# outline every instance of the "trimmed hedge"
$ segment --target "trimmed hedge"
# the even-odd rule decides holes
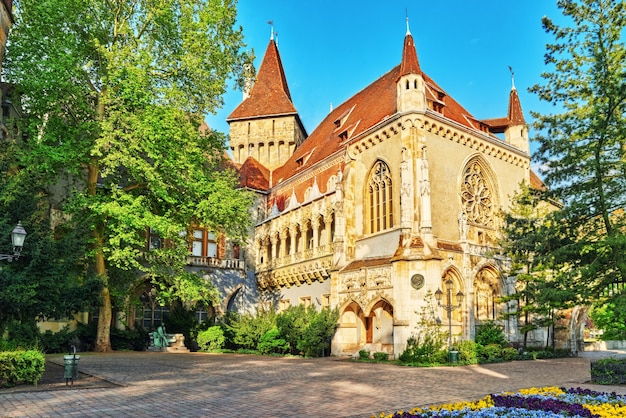
[[[45,367],[45,357],[40,351],[34,350],[29,350],[25,351],[12,351],[0,352],[0,387],[10,387],[14,386],[18,383],[32,384],[36,385],[43,375]]]
[[[619,359],[614,357],[601,359],[591,363],[591,377],[592,383],[610,385],[621,385],[626,384],[626,358]]]

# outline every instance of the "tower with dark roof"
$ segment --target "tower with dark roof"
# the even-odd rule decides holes
[[[230,146],[235,163],[242,164],[248,157],[252,157],[265,167],[270,170],[283,165],[292,154],[296,146],[302,142],[307,135],[299,116],[293,104],[276,42],[272,36],[268,45],[255,81],[248,94],[241,103],[230,115],[227,119],[230,127]]]
[[[398,112],[404,112],[410,110],[424,111],[426,108],[426,89],[424,79],[420,67],[413,38],[409,30],[407,18],[407,31],[405,37],[401,63],[399,71],[399,77],[397,81],[397,108]]]

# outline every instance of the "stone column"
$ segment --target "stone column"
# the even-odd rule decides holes
[[[313,232],[313,253],[317,255],[319,243],[319,228],[320,224],[319,215],[315,215],[311,221],[311,225]]]

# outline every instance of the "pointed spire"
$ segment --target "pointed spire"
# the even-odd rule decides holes
[[[512,85],[512,90],[513,90],[517,89],[515,88],[514,79],[514,72],[511,66],[508,66],[509,69],[511,73]]]
[[[270,20],[266,22],[270,25],[271,28],[271,31],[270,40],[274,40],[274,31],[273,22],[274,21]]]
[[[292,101],[289,89],[277,45],[274,39],[275,34],[272,28],[272,38],[269,42],[257,74],[255,82],[250,91],[249,95],[230,115],[226,120],[232,120],[269,115],[282,114],[293,114],[297,113]]]
[[[408,16],[407,19],[407,32],[405,36],[402,58],[401,66],[399,76],[401,77],[408,74],[417,74],[421,73],[414,42],[413,38],[409,30],[408,25]]]
[[[520,100],[517,91],[513,85],[510,93],[508,109],[508,115],[507,117],[512,124],[513,125],[525,125],[526,123],[524,118]]]
[[[406,9],[406,36],[411,35],[410,28],[409,29],[409,24],[408,9]]]

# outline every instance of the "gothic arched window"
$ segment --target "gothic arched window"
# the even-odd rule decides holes
[[[393,227],[392,184],[391,173],[387,164],[379,160],[375,164],[371,170],[368,178],[367,187],[367,204],[365,205],[368,209],[369,233],[374,233]]]
[[[468,222],[480,225],[488,225],[493,221],[494,207],[494,199],[493,195],[482,168],[476,161],[468,165],[464,173],[461,194],[462,204],[463,210],[467,217]]]

